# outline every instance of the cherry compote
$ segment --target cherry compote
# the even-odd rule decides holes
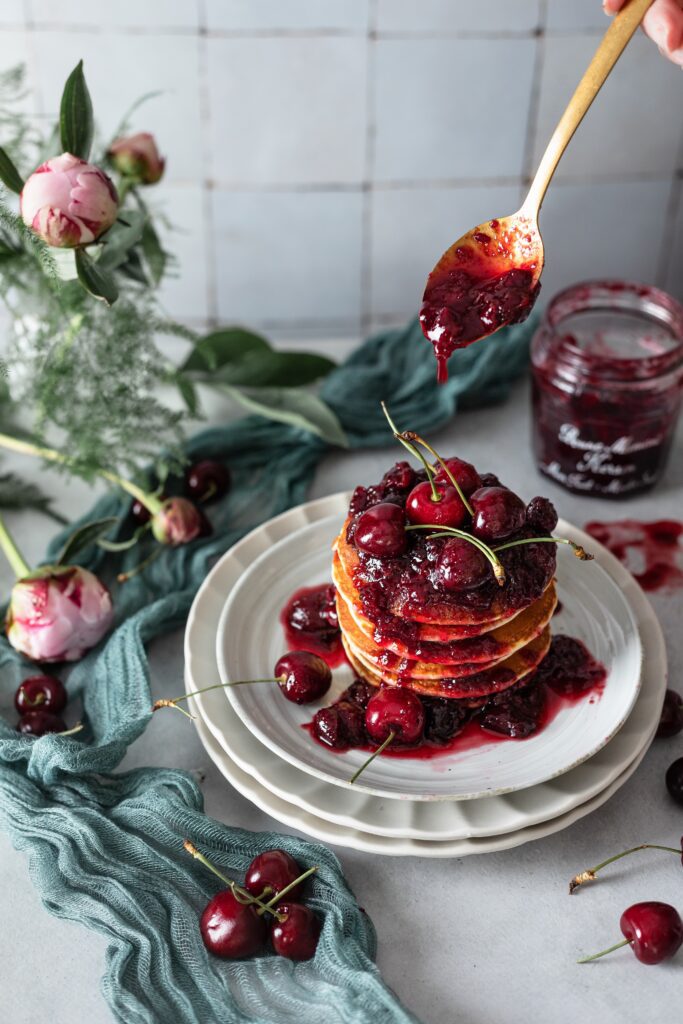
[[[586,647],[580,640],[564,635],[559,634],[552,637],[550,650],[536,671],[536,680],[550,687],[557,694],[564,696],[578,695],[601,686],[605,681],[607,673],[605,667],[592,656]]]
[[[302,588],[295,592],[284,607],[280,617],[289,648],[302,649],[315,652],[334,665],[338,659],[341,649],[341,640],[336,605],[334,585],[328,583],[319,586]]]

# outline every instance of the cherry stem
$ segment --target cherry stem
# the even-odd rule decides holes
[[[318,866],[313,866],[304,872],[271,898],[263,909],[258,909],[257,914],[262,915],[266,909],[271,910],[274,906],[282,901],[283,897],[293,889],[304,881],[318,870]]]
[[[74,735],[83,730],[84,727],[82,723],[79,722],[71,728],[56,734],[62,736],[67,736]]]
[[[629,940],[624,938],[623,940],[600,952],[580,959],[576,961],[579,964],[590,962],[596,960],[621,948],[629,944]]]
[[[194,716],[177,706],[181,702],[193,698],[200,694],[239,685],[246,685],[254,683],[270,683],[283,681],[285,676],[256,679],[231,681],[227,683],[216,684],[185,694],[173,699],[160,699],[155,702],[152,708],[152,712],[167,707],[175,708],[192,720],[196,720]]]
[[[458,494],[463,504],[470,515],[474,516],[474,511],[472,507],[458,483],[442,458],[430,444],[413,431],[405,431],[402,436],[409,441],[414,441],[423,446],[438,462]]]
[[[8,530],[2,517],[0,515],[0,545],[17,579],[22,579],[30,575],[31,570],[18,548],[14,540]]]
[[[594,556],[586,551],[582,546],[566,538],[544,537],[537,537],[535,538],[528,538],[510,542],[502,545],[496,546],[493,550],[497,552],[502,550],[534,543],[545,543],[564,544],[570,546],[573,550],[574,555],[582,561],[594,560]]]
[[[183,845],[184,849],[220,879],[233,893],[238,902],[255,904],[263,911],[269,911],[280,923],[286,919],[284,915],[278,914],[276,910],[253,895],[225,875],[217,868],[188,840],[184,840]]]
[[[438,538],[448,536],[455,536],[467,541],[480,550],[485,556],[492,566],[495,578],[500,587],[504,585],[506,577],[504,567],[493,550],[481,540],[466,532],[453,527],[438,526],[434,524],[411,524],[405,527],[406,531],[415,530],[433,530],[437,532],[430,534],[430,538]]]
[[[147,558],[132,569],[117,575],[117,582],[121,584],[125,583],[132,579],[141,573],[163,553],[163,545],[158,545]],[[146,524],[141,530],[147,529],[149,524]]]
[[[70,459],[58,451],[10,436],[0,433],[0,446],[21,453],[43,458],[50,461],[65,465],[70,465]],[[108,481],[117,485],[135,498],[153,515],[160,511],[162,503],[157,496],[146,492],[141,488],[110,470],[98,469],[97,474]]]
[[[429,464],[427,460],[417,448],[406,440],[405,435],[400,432],[392,419],[384,402],[380,402],[386,418],[392,430],[394,438],[400,442],[407,451],[422,463],[432,490],[432,500],[436,503],[442,500],[435,485],[433,468]]]
[[[603,861],[597,865],[575,876],[571,880],[569,884],[569,891],[570,895],[585,882],[595,880],[596,875],[604,867],[636,852],[647,849],[654,849],[674,853],[680,856],[683,854],[683,849],[655,844],[644,843],[617,854]]]
[[[349,780],[350,784],[354,784],[359,777],[376,757],[380,755],[389,745],[395,737],[396,733],[392,730],[379,747],[374,751]]]

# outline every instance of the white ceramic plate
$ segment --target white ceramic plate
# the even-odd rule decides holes
[[[203,712],[215,741],[223,748],[230,763],[235,763],[255,781],[261,802],[264,788],[285,802],[295,803],[307,813],[354,831],[368,831],[388,837],[443,841],[505,833],[557,817],[590,800],[615,781],[630,763],[647,748],[657,725],[666,684],[666,656],[660,627],[649,603],[631,576],[610,554],[611,571],[636,612],[645,654],[643,684],[632,714],[615,738],[590,760],[557,779],[523,791],[489,799],[438,803],[385,800],[349,788],[333,787],[285,762],[253,737],[218,690],[191,701]],[[224,601],[244,569],[262,551],[304,522],[326,517],[348,499],[337,494],[288,511],[246,537],[223,556],[201,586],[189,615],[185,639],[186,688],[189,692],[216,681],[215,636]]]
[[[558,576],[565,621],[553,627],[579,638],[609,671],[603,695],[565,704],[541,732],[522,741],[492,741],[475,748],[424,760],[379,757],[366,770],[353,788],[387,798],[422,800],[468,800],[524,789],[565,773],[591,757],[615,735],[631,711],[640,686],[642,651],[635,615],[617,583],[598,561],[581,563],[566,546],[558,548]],[[243,574],[227,599],[219,623],[216,643],[217,661],[222,682],[268,676],[287,645],[278,616],[295,590],[330,580],[331,545],[344,520],[337,515],[312,522],[264,550]],[[285,761],[334,785],[349,787],[349,779],[368,756],[361,749],[338,754],[315,742],[304,728],[318,706],[331,702],[353,679],[353,671],[347,665],[334,672],[333,688],[318,705],[301,707],[285,700],[274,685],[233,686],[224,692],[246,727]],[[565,522],[558,523],[557,533],[592,549],[597,547],[590,537]]]

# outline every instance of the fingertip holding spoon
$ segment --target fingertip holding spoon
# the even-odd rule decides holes
[[[654,0],[630,0],[614,18],[552,135],[522,207],[516,213],[479,224],[460,238],[447,249],[429,275],[420,312],[420,322],[424,335],[433,344],[437,362],[437,380],[443,384],[448,378],[447,360],[453,352],[494,333],[502,327],[523,321],[529,314],[538,296],[545,257],[538,221],[541,206],[554,172],[571,138],[651,4]]]

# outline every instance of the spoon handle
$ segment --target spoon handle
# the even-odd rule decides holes
[[[548,144],[521,210],[529,218],[536,219],[552,177],[568,144],[599,91],[654,0],[629,0],[625,7],[614,17],[558,124]]]

